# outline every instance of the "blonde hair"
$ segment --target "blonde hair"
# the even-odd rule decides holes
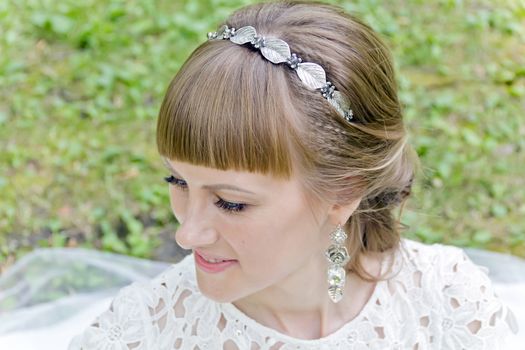
[[[282,178],[289,178],[295,173],[299,174],[310,197],[320,202],[349,203],[362,197],[358,208],[344,225],[349,235],[348,249],[353,258],[347,267],[364,279],[375,280],[362,266],[360,257],[368,252],[385,252],[397,248],[400,241],[400,224],[392,215],[392,209],[409,195],[417,158],[408,143],[397,92],[394,70],[389,50],[371,28],[339,7],[315,1],[277,1],[246,6],[233,13],[223,24],[236,28],[251,25],[263,36],[282,38],[304,61],[318,63],[326,70],[328,79],[350,100],[355,120],[350,124],[317,92],[306,88],[295,72],[284,65],[273,65],[248,45],[240,46],[226,40],[206,41],[193,52],[171,82],[161,107],[157,127],[157,142],[159,153],[169,158],[224,170],[229,169],[266,173]]]

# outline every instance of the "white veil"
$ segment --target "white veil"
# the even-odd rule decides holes
[[[33,349],[66,349],[71,338],[79,333],[93,321],[95,317],[109,307],[110,302],[119,289],[135,281],[148,280],[168,267],[169,263],[146,260],[115,254],[83,249],[46,248],[36,250],[20,259],[0,277],[0,349],[28,350]]]
[[[147,280],[169,267],[170,263],[146,260],[115,254],[83,249],[48,248],[35,250],[21,259],[0,277],[0,349],[32,350],[65,349],[71,338],[90,324],[96,316],[108,308],[110,301],[120,288],[134,281]],[[476,264],[487,267],[497,293],[511,308],[515,315],[521,332],[510,341],[514,344],[510,349],[517,349],[525,343],[525,260],[511,256],[475,249],[466,249],[467,254]]]

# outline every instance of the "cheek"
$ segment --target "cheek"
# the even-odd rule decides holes
[[[248,257],[255,258],[260,262],[261,258],[266,258],[269,256],[279,257],[279,259],[273,259],[267,260],[266,264],[280,264],[282,255],[287,257],[308,255],[317,250],[322,246],[320,242],[319,226],[311,215],[311,211],[301,202],[296,202],[290,201],[283,201],[284,204],[277,206],[270,211],[266,211],[263,215],[259,215],[256,220],[252,220],[249,225],[245,225],[237,228],[237,232],[242,232],[245,239],[236,241],[238,245],[243,245]]]

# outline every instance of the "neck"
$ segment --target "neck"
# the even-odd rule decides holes
[[[375,288],[375,283],[366,282],[353,273],[347,273],[343,298],[338,304],[333,303],[328,296],[326,276],[327,263],[322,255],[317,258],[312,258],[306,266],[288,276],[283,282],[269,287],[247,297],[237,300],[233,304],[244,313],[261,324],[293,337],[304,339],[317,339],[328,335],[336,331],[357,316],[370,298]],[[381,268],[381,260],[379,256],[363,258],[363,266],[374,276],[379,276]]]

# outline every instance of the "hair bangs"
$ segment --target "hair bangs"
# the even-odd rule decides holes
[[[274,174],[279,177],[289,178],[292,172],[291,139],[287,114],[294,110],[289,100],[285,76],[282,71],[283,67],[278,67],[265,60],[255,51],[226,42],[206,42],[195,50],[171,82],[160,110],[157,126],[157,145],[159,153],[165,157],[195,164],[224,170],[231,169]]]

